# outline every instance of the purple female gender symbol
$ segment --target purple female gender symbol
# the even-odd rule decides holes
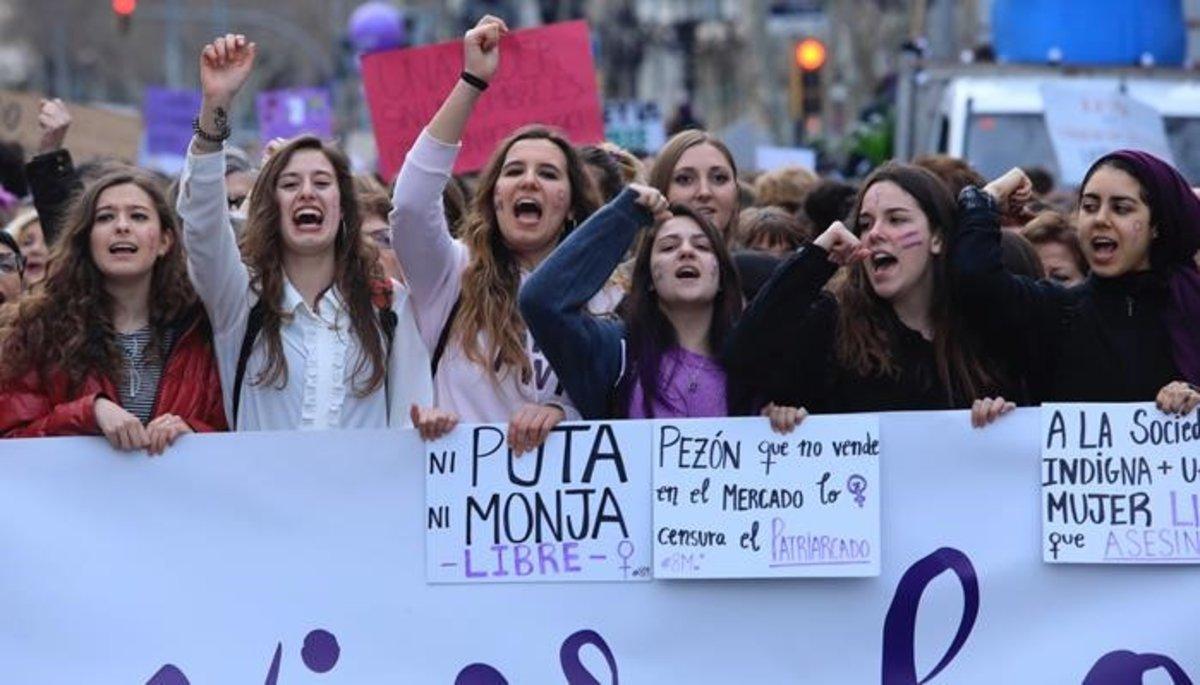
[[[861,508],[866,500],[864,493],[867,488],[867,482],[865,478],[858,474],[853,474],[848,478],[846,488],[849,492],[853,494],[856,504]]]
[[[619,543],[617,548],[618,554],[621,558],[623,563],[619,568],[622,569],[625,578],[628,578],[628,574],[631,567],[629,560],[632,556],[634,552],[634,545],[630,540],[626,539]]]

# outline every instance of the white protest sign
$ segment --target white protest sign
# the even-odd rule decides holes
[[[1200,410],[1182,418],[1167,415],[1148,404],[1049,404],[1042,407],[1042,475],[1043,561],[1051,563],[1161,564],[1200,564]]]
[[[604,101],[604,123],[605,139],[627,150],[652,153],[658,151],[665,142],[665,125],[662,113],[655,102],[630,100],[631,101]]]
[[[426,446],[426,563],[429,583],[650,580],[650,494],[644,485],[650,480],[650,462],[645,453],[649,442],[649,425],[624,422],[602,422],[586,424],[559,424],[542,447],[519,457],[506,448],[506,425],[468,425]]]
[[[1080,185],[1087,170],[1094,161],[1105,154],[1123,148],[1143,150],[1173,164],[1173,155],[1167,139],[1161,115],[1151,106],[1117,91],[1073,88],[1068,86],[1043,85],[1041,90],[1048,133],[1056,155],[1064,183]]]
[[[877,415],[811,416],[789,435],[775,434],[764,418],[665,420],[654,423],[654,557],[656,578],[859,577],[879,575],[880,547],[879,425]]]
[[[812,148],[793,147],[757,146],[755,150],[755,164],[758,171],[766,172],[790,166],[799,166],[812,171],[816,168],[816,153]]]

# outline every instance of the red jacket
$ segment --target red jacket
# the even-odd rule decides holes
[[[36,370],[32,370],[16,381],[0,384],[0,435],[7,437],[28,437],[94,435],[101,432],[96,422],[94,408],[96,400],[103,397],[119,403],[119,395],[113,381],[106,375],[92,374],[71,394],[66,374],[53,372],[47,382]],[[219,373],[211,342],[211,328],[201,312],[184,325],[184,330],[172,348],[161,375],[153,415],[174,414],[185,420],[194,432],[227,431]]]

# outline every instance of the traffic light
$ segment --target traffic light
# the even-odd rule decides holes
[[[822,41],[813,37],[808,37],[795,43],[793,48],[790,87],[790,108],[793,119],[810,135],[820,131],[820,116],[823,105],[822,98],[823,93],[821,72],[827,60],[827,49]]]
[[[127,33],[129,29],[132,16],[136,10],[137,0],[112,0],[111,5],[117,21],[118,31],[123,34]]]

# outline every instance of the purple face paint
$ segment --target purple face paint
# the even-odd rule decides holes
[[[910,249],[919,247],[925,244],[925,238],[921,235],[919,230],[913,229],[902,234],[897,238],[897,242],[902,249]]]

